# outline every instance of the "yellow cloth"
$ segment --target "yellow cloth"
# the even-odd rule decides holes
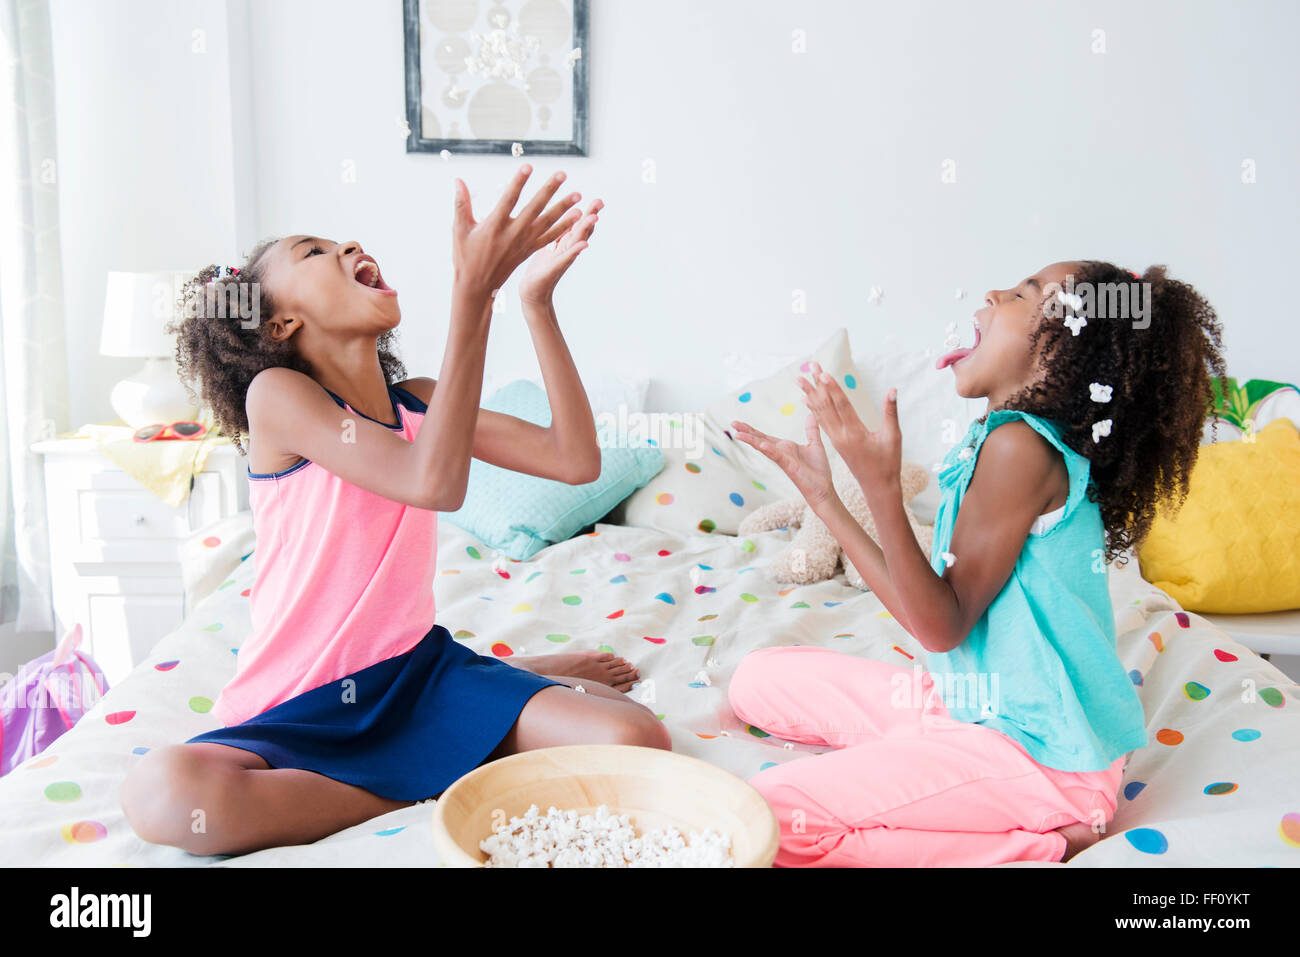
[[[1143,577],[1168,593],[1189,611],[1238,614],[1280,611],[1300,608],[1300,436],[1295,425],[1287,418],[1278,418],[1249,438],[1203,445],[1191,475],[1188,496],[1181,510],[1171,519],[1160,511],[1138,556]]]
[[[203,470],[208,456],[215,446],[230,441],[228,437],[216,432],[210,410],[204,410],[197,419],[209,428],[202,438],[195,440],[158,440],[146,442],[135,442],[132,437],[136,430],[121,421],[85,425],[73,432],[62,434],[59,438],[82,438],[92,440],[106,457],[129,474],[168,505],[175,506],[184,502],[190,493],[193,476]]]

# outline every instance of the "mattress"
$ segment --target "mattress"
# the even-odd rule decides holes
[[[763,566],[788,543],[791,532],[778,530],[746,538],[700,535],[682,538],[655,530],[606,525],[517,563],[502,559],[466,533],[442,521],[436,589],[439,621],[479,654],[504,656],[603,647],[634,660],[654,687],[654,708],[671,732],[674,748],[747,778],[768,765],[806,759],[819,748],[785,743],[739,721],[727,706],[727,681],[744,655],[758,648],[792,644],[815,645],[907,666],[923,661],[923,651],[871,594],[848,587],[842,578],[807,586],[783,586],[768,579]],[[1283,866],[1300,864],[1300,687],[1205,619],[1183,611],[1168,595],[1143,580],[1134,564],[1108,571],[1121,656],[1143,700],[1151,742],[1128,760],[1117,814],[1100,842],[1064,866]],[[305,846],[274,848],[238,857],[201,857],[144,842],[135,836],[119,808],[120,783],[148,749],[179,742],[217,725],[208,709],[235,670],[235,653],[250,629],[248,597],[257,560],[254,553],[53,747],[0,779],[0,864],[63,866],[436,866],[439,862],[430,838],[432,801],[410,806]]]

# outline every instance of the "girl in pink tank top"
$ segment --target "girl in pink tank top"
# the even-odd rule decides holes
[[[622,693],[640,677],[630,662],[589,651],[505,662],[473,653],[433,619],[437,512],[457,510],[464,497],[471,456],[510,469],[578,485],[596,479],[602,466],[592,413],[556,318],[551,296],[558,280],[586,247],[603,204],[597,199],[583,214],[577,193],[554,200],[565,175],[556,174],[516,211],[531,168],[524,165],[489,214],[476,221],[464,182],[456,181],[451,319],[439,379],[408,378],[391,345],[400,316],[397,294],[359,244],[301,235],[261,243],[241,269],[208,267],[187,284],[176,331],[182,377],[201,383],[203,397],[224,434],[248,437],[250,500],[257,539],[251,634],[238,651],[238,669],[213,708],[225,726],[144,755],[123,784],[122,807],[140,837],[202,854],[236,854],[274,845],[306,843],[417,800],[433,797],[483,761],[522,750],[573,743],[619,743],[670,748],[669,736],[654,714]],[[532,257],[518,291],[552,406],[549,428],[478,408],[493,297],[512,272]],[[206,828],[195,834],[190,811],[205,808]]]

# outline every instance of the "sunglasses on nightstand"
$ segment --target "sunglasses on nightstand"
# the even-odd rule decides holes
[[[137,442],[145,442],[167,440],[189,440],[201,438],[207,431],[207,427],[200,422],[176,422],[169,425],[158,424],[146,426],[139,429],[133,434],[133,440]]]

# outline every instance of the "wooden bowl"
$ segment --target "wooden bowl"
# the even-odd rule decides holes
[[[638,833],[673,826],[683,833],[712,829],[731,838],[731,853],[737,867],[770,867],[777,853],[779,837],[777,820],[761,795],[745,781],[704,761],[659,749],[613,745],[574,745],[523,752],[485,764],[460,778],[436,800],[432,821],[433,840],[445,866],[482,867],[487,858],[478,845],[496,826],[524,813],[534,803],[544,814],[550,806],[588,814],[604,803],[614,813],[627,814]]]

